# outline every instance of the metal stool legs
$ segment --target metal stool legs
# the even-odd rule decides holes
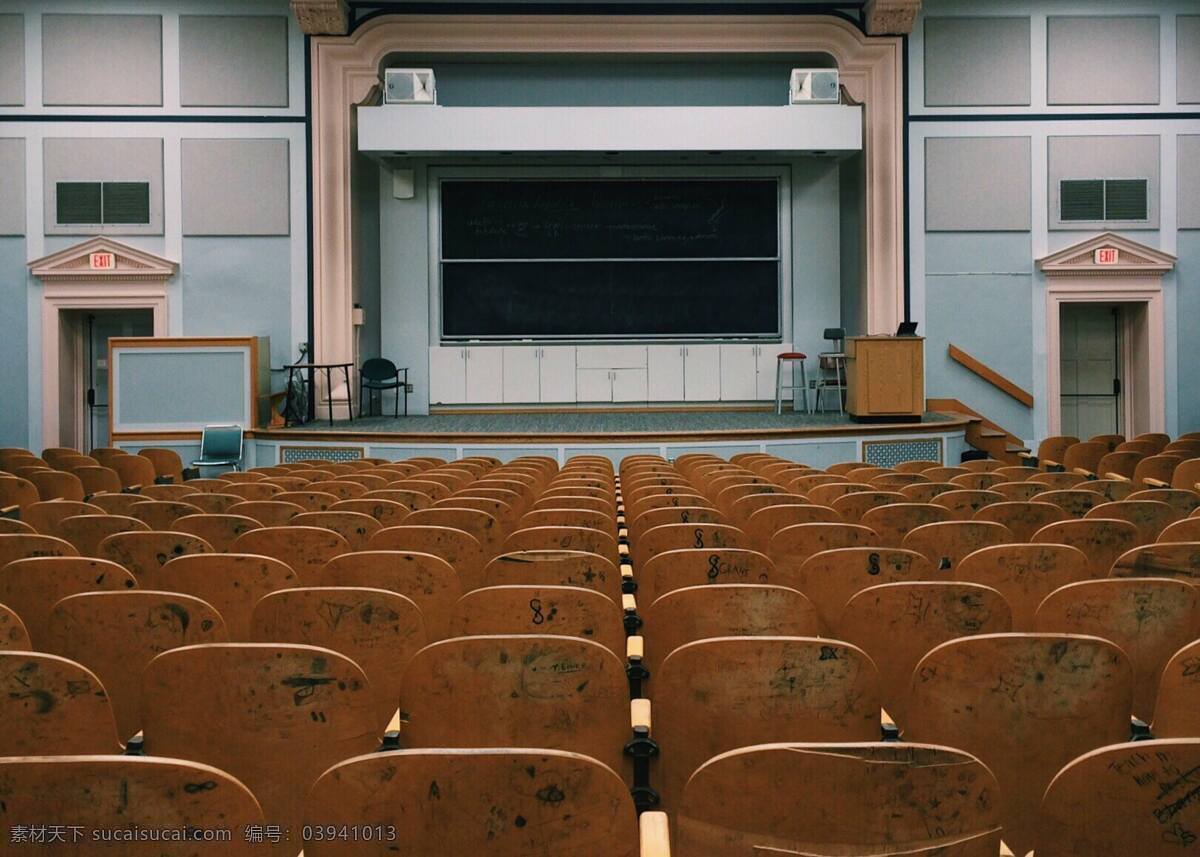
[[[801,381],[801,385],[783,384],[783,368],[785,363],[790,363],[792,359],[777,359],[776,386],[776,406],[775,412],[782,415],[782,396],[785,389],[791,391],[797,389],[802,390],[802,405],[804,414],[809,412],[808,386],[806,376],[805,361],[802,359],[798,360],[799,364]]]

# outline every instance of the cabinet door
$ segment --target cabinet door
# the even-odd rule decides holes
[[[576,350],[574,346],[552,346],[539,349],[540,359],[540,402],[576,402]]]
[[[502,396],[503,372],[503,349],[499,347],[481,347],[466,347],[466,369],[465,402],[470,403],[490,403],[500,401]]]
[[[601,368],[605,369],[624,368],[645,368],[647,354],[645,346],[622,345],[599,345],[595,346],[577,346],[577,365],[581,368]]]
[[[613,392],[612,369],[581,368],[576,370],[577,392],[577,401],[582,402],[613,402]]]
[[[675,345],[650,345],[648,349],[648,400],[654,402],[672,402],[683,401],[685,392],[684,375],[684,347]]]
[[[452,348],[434,347],[429,349],[430,359],[430,371],[429,392],[431,404],[460,404],[466,401],[466,365],[463,348]]]
[[[757,367],[756,398],[760,400],[774,400],[776,392],[777,355],[792,350],[791,342],[778,344],[765,344],[758,347]],[[789,361],[783,368],[783,384],[800,384],[800,375],[798,361]],[[785,399],[795,395],[799,391],[785,392]],[[795,380],[789,380],[794,371]]]
[[[718,401],[721,397],[721,347],[712,345],[690,345],[684,347],[685,387],[685,401]]]
[[[503,353],[502,366],[502,402],[507,403],[535,403],[539,401],[539,348],[524,346],[506,346],[501,349]],[[487,359],[481,355],[479,359]]]
[[[720,345],[720,401],[742,401],[755,399],[757,395],[757,345]]]
[[[648,385],[647,370],[643,368],[632,369],[628,368],[612,370],[612,402],[648,402]]]

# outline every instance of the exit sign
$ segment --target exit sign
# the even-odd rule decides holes
[[[94,252],[89,254],[89,266],[91,270],[115,270],[115,257],[113,253],[109,252]]]
[[[1100,265],[1116,265],[1119,261],[1119,252],[1118,248],[1107,247],[1096,249],[1094,254],[1095,264]]]

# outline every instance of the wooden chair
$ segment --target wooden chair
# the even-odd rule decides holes
[[[260,528],[261,524],[249,517],[231,514],[200,514],[182,516],[172,524],[174,531],[197,536],[206,542],[217,552],[228,552],[236,539],[242,534],[251,530]]]
[[[1038,502],[1047,503],[1057,506],[1065,512],[1071,518],[1083,518],[1092,508],[1105,502],[1104,498],[1096,492],[1076,489],[1046,491],[1039,495]]]
[[[949,509],[954,519],[966,521],[972,520],[977,512],[988,505],[1005,501],[1004,495],[993,491],[957,488],[956,490],[944,492],[937,495],[931,502]]]
[[[1172,477],[1171,484],[1172,488],[1196,491],[1200,481],[1200,457],[1185,460],[1177,465]]]
[[[97,507],[105,514],[126,517],[132,517],[132,507],[139,503],[146,502],[147,498],[139,494],[129,493],[95,493],[86,498],[89,505]]]
[[[468,533],[474,537],[480,546],[485,560],[499,552],[502,541],[502,529],[492,515],[474,508],[435,505],[427,509],[415,511],[406,518],[405,526],[428,526],[452,528]]]
[[[1174,471],[1181,462],[1179,458],[1169,455],[1156,455],[1143,458],[1137,464],[1131,478],[1135,488],[1167,487],[1171,485]]]
[[[564,508],[585,509],[614,516],[616,507],[614,502],[604,498],[579,494],[555,494],[551,496],[541,496],[528,507],[531,510]],[[456,494],[441,502],[452,504],[459,497],[474,497],[479,495],[473,487],[469,486],[463,491],[467,494]],[[516,517],[517,502],[505,502],[506,510]],[[495,496],[499,489],[492,489],[487,495]]]
[[[202,509],[188,503],[176,501],[147,500],[140,503],[134,504],[130,509],[130,516],[142,521],[151,529],[163,531],[170,530],[175,521],[180,517],[189,515],[202,514]]]
[[[257,642],[303,644],[327,648],[340,653],[360,666],[370,682],[375,700],[378,733],[382,733],[396,711],[400,692],[400,678],[407,663],[427,642],[421,611],[413,601],[395,592],[376,588],[352,587],[307,587],[277,590],[266,595],[255,605],[251,622],[251,639]]]
[[[491,559],[483,570],[481,583],[483,587],[513,585],[568,586],[582,587],[602,593],[618,603],[621,595],[621,575],[611,559],[582,551],[559,551],[537,550],[505,553]]]
[[[255,470],[248,471],[229,471],[222,474],[221,478],[234,484],[242,484],[262,482],[268,479],[268,474]],[[305,483],[309,480],[300,480]]]
[[[228,493],[227,489],[235,484],[222,478],[198,478],[185,481],[186,485],[198,493]]]
[[[0,650],[0,719],[5,725],[0,731],[0,758],[30,756],[49,753],[66,756],[73,755],[118,753],[122,750],[111,705],[102,683],[93,673],[78,663],[55,655],[37,652]]]
[[[36,486],[26,479],[14,476],[0,476],[0,510],[5,510],[15,506],[20,511],[42,499]]]
[[[840,524],[844,522],[842,516],[831,507],[806,503],[794,505],[774,505],[761,508],[751,514],[743,526],[745,537],[734,547],[751,547],[761,550],[767,550],[772,539],[776,533],[787,527],[804,523],[823,523]]]
[[[584,753],[618,772],[626,769],[622,748],[630,737],[629,687],[622,662],[612,651],[597,643],[572,637],[540,635],[502,635],[452,638],[428,645],[413,657],[403,674],[400,707],[409,716],[402,726],[401,741],[406,748],[433,747],[509,748],[534,746]]]
[[[247,501],[273,500],[277,495],[285,493],[285,487],[264,481],[250,481],[231,484],[223,493],[228,493]]]
[[[360,483],[339,479],[310,482],[301,492],[289,492],[314,495],[319,494],[331,495],[335,498],[333,502],[340,500],[353,499],[360,497],[367,493],[370,489]],[[323,505],[317,509],[310,509],[310,511],[318,511],[327,509],[330,503],[322,498]]]
[[[309,825],[351,829],[365,818],[396,833],[397,839],[383,846],[395,853],[410,855],[457,854],[486,854],[490,857],[523,857],[530,854],[595,855],[638,857],[638,820],[628,789],[610,767],[584,755],[548,749],[464,749],[407,750],[363,756],[338,763],[319,778],[309,796],[305,819]],[[310,857],[357,857],[365,853],[363,843],[333,840],[306,842],[304,853]]]
[[[605,512],[583,509],[559,508],[533,509],[523,515],[515,525],[518,528],[549,526],[581,527],[615,533],[617,529],[615,517]]]
[[[153,755],[189,759],[214,766],[243,781],[259,801],[266,818],[291,831],[301,830],[304,800],[312,783],[335,762],[376,749],[378,736],[372,690],[361,668],[335,651],[311,646],[276,644],[214,644],[172,649],[152,659],[143,672],[143,716],[146,752]]]
[[[1038,631],[1100,636],[1118,645],[1128,655],[1133,671],[1134,688],[1133,714],[1148,722],[1152,719],[1159,678],[1168,660],[1183,646],[1200,636],[1200,614],[1197,589],[1185,581],[1153,578],[1110,579],[1079,582],[1065,586],[1048,595],[1037,611],[1035,625]]]
[[[823,485],[818,485],[810,489],[806,495],[791,495],[802,498],[791,502],[797,504],[810,503],[827,506],[832,506],[834,501],[848,494],[886,490],[866,482],[859,483],[849,482],[834,482]]]
[[[323,512],[307,512],[299,514],[289,521],[289,526],[304,527],[315,527],[332,531],[346,539],[350,551],[364,550],[371,537],[382,528],[380,522],[371,516],[360,512],[338,511],[331,510]]]
[[[903,473],[921,473],[933,468],[942,466],[942,462],[934,460],[926,460],[917,459],[902,462],[896,465],[896,471]]]
[[[1131,480],[1138,464],[1144,456],[1135,452],[1120,452],[1114,451],[1103,456],[1097,466],[1096,475],[1101,478]]]
[[[1134,490],[1132,482],[1127,480],[1105,479],[1087,479],[1077,484],[1077,489],[1092,491],[1100,495],[1110,502],[1115,502],[1126,499]]]
[[[1132,452],[1137,454],[1142,457],[1146,457],[1154,455],[1159,451],[1160,447],[1155,443],[1147,440],[1132,439],[1119,444],[1113,452]]]
[[[1012,532],[1015,541],[1028,542],[1036,532],[1045,526],[1069,518],[1068,513],[1055,504],[1035,501],[1004,501],[986,506],[977,511],[973,517],[974,521],[988,521],[998,523],[1006,527]]]
[[[616,559],[618,555],[616,537],[606,532],[576,527],[541,526],[515,530],[506,537],[501,547],[502,552],[533,550],[580,550]]]
[[[875,543],[882,547],[899,548],[908,532],[924,524],[953,520],[952,513],[945,507],[934,504],[902,503],[894,503],[871,509],[863,514],[860,523],[876,532],[879,538]]]
[[[352,499],[350,497],[319,490],[311,487],[322,483],[312,483],[303,491],[286,491],[272,495],[272,501],[291,503],[300,506],[306,511],[326,511],[333,505],[343,499]]]
[[[36,532],[45,535],[57,535],[58,523],[65,518],[80,515],[104,515],[104,510],[97,506],[77,501],[61,500],[39,501],[24,508],[21,513],[21,522],[32,527]]]
[[[244,516],[257,521],[264,527],[287,526],[295,516],[305,512],[305,508],[295,503],[273,500],[262,500],[258,501],[243,501],[229,506],[225,511],[229,514]]]
[[[1107,444],[1094,441],[1083,441],[1071,445],[1064,451],[1061,463],[1066,472],[1076,472],[1086,476],[1097,475],[1097,469],[1100,461],[1110,450]]]
[[[971,473],[972,471],[962,466],[940,466],[942,467],[928,468],[921,473],[932,482],[946,482],[952,484],[951,480],[958,476]]]
[[[918,502],[911,499],[903,490],[891,491],[873,490],[856,492],[842,496],[832,501],[831,506],[841,517],[847,523],[859,523],[863,515],[872,509],[896,503]]]
[[[985,521],[968,521],[954,520],[923,525],[909,532],[903,539],[902,548],[920,553],[927,557],[937,572],[952,572],[957,564],[974,551],[990,546],[1013,543],[1015,538],[1011,531],[1001,524]]]
[[[729,519],[717,509],[706,506],[669,506],[644,510],[634,518],[626,518],[632,521],[628,528],[631,541],[636,542],[645,532],[654,527],[662,525],[683,523],[718,524],[729,524]]]
[[[1164,488],[1155,488],[1135,491],[1126,498],[1127,501],[1138,501],[1147,500],[1163,502],[1172,507],[1175,511],[1178,519],[1187,517],[1195,513],[1200,506],[1200,493],[1194,491]]]
[[[812,602],[798,590],[776,585],[748,584],[716,584],[679,588],[663,594],[642,611],[646,633],[644,662],[653,678],[664,659],[679,646],[702,639],[735,636],[818,636],[822,631],[822,625]]]
[[[108,493],[120,493],[123,487],[120,478],[114,469],[101,465],[78,467],[71,471],[80,481],[86,499],[90,500],[93,495]]]
[[[1037,857],[1087,857],[1104,854],[1162,857],[1186,851],[1195,841],[1195,831],[1200,825],[1200,804],[1196,804],[1189,776],[1200,764],[1200,740],[1193,738],[1150,741],[1103,747],[1084,754],[1066,764],[1051,781],[1040,804]]]
[[[1182,542],[1200,542],[1200,517],[1189,517],[1169,525],[1161,532],[1157,540],[1158,543]]]
[[[1014,853],[1024,855],[1035,846],[1039,799],[1050,781],[1066,762],[1097,746],[1129,740],[1132,673],[1127,656],[1113,643],[1094,637],[1052,634],[991,634],[954,639],[936,647],[921,660],[913,674],[905,737],[916,742],[938,741],[975,755],[994,772],[1003,798],[1001,818],[1004,840]]]
[[[365,514],[370,516],[380,523],[381,527],[385,527],[399,525],[409,515],[410,511],[407,507],[394,501],[379,499],[358,498],[339,502],[330,507],[329,512],[353,512]]]
[[[124,742],[141,730],[141,670],[159,653],[185,645],[228,642],[224,620],[213,606],[197,598],[182,593],[134,589],[126,591],[88,592],[69,596],[58,602],[49,613],[46,625],[46,650],[81,664],[98,676],[106,691],[116,719],[118,734]]]
[[[1200,584],[1200,542],[1185,542],[1181,543],[1159,543],[1135,547],[1120,555],[1112,564],[1110,575],[1114,577],[1161,577],[1181,579],[1191,583]]]
[[[1186,644],[1172,655],[1163,670],[1158,685],[1151,732],[1158,738],[1194,738],[1200,735],[1200,639]]]
[[[120,515],[104,514],[88,514],[66,517],[59,521],[57,531],[60,538],[70,543],[78,555],[101,558],[100,544],[111,535],[120,533],[149,531],[149,525],[135,518]]]
[[[897,490],[902,487],[917,484],[931,484],[931,480],[922,474],[914,473],[900,473],[888,472],[873,477],[869,480],[872,485],[878,488],[888,490]]]
[[[537,634],[570,636],[590,640],[606,647],[620,658],[624,658],[626,649],[622,610],[617,601],[600,591],[574,586],[520,585],[503,585],[480,588],[464,594],[455,605],[451,616],[450,637],[513,634]]]
[[[879,671],[882,705],[902,730],[907,719],[913,670],[928,651],[948,640],[980,634],[1004,633],[1012,630],[1012,612],[1003,595],[991,587],[962,582],[914,581],[881,584],[867,588],[852,596],[842,609],[836,624],[836,636],[858,646],[870,656]]]
[[[74,474],[55,470],[46,470],[30,473],[27,478],[36,488],[41,501],[59,500],[82,501],[85,493],[82,482]]]
[[[746,549],[680,549],[667,551],[651,557],[639,570],[637,578],[640,598],[652,602],[665,593],[684,587],[715,584],[776,584],[792,586],[786,577],[779,578],[775,565],[764,553]]]
[[[1077,548],[1061,544],[1003,544],[979,549],[961,560],[954,572],[955,580],[988,586],[1000,592],[1010,605],[1012,616],[1012,630],[1026,632],[1038,630],[1035,617],[1039,606],[1047,596],[1061,587],[1091,579],[1093,570],[1087,555]]]
[[[371,550],[344,554],[330,560],[315,574],[305,574],[305,584],[326,587],[361,587],[387,590],[405,596],[418,606],[422,616],[426,638],[432,642],[449,636],[450,618],[454,606],[461,594],[461,586],[455,571],[445,559],[428,553],[396,550]]]
[[[108,559],[122,566],[135,576],[141,587],[156,589],[167,589],[168,587],[158,585],[161,579],[159,572],[167,562],[181,556],[214,552],[212,546],[199,537],[186,533],[167,531],[137,531],[117,533],[109,536],[101,542],[97,552],[101,558]]]
[[[301,578],[285,562],[268,557],[248,554],[226,553],[198,553],[170,559],[156,574],[159,589],[188,594],[210,605],[222,615],[229,641],[240,642],[251,640],[251,618],[255,604],[262,598],[276,591],[301,585]]]
[[[156,475],[154,465],[149,459],[139,455],[127,455],[114,456],[107,465],[116,472],[121,484],[121,489],[132,489],[155,484]]]
[[[1046,526],[1032,536],[1031,544],[1060,544],[1072,546],[1083,552],[1089,560],[1091,578],[1106,577],[1117,558],[1138,544],[1137,528],[1126,520],[1087,518],[1066,520]]]
[[[208,496],[192,490],[189,486],[182,484],[162,484],[156,483],[143,487],[137,495],[146,500],[173,501],[180,501],[187,502],[184,498],[195,496]]]
[[[75,455],[63,455],[53,464],[54,468],[68,472],[73,472],[75,468],[83,466],[99,466],[99,461],[91,456],[77,454]]]
[[[787,486],[791,492],[806,495],[813,488],[819,485],[841,482],[850,482],[845,476],[832,473],[819,473],[797,477],[789,481]]]
[[[809,557],[823,551],[849,547],[880,546],[879,536],[871,529],[862,525],[830,523],[812,523],[788,526],[776,532],[772,538],[767,552],[776,566],[786,575],[794,574]]]
[[[405,490],[420,493],[429,497],[431,502],[450,496],[454,492],[443,483],[431,480],[415,478],[406,478],[389,483],[387,488],[379,490]],[[528,485],[512,480],[500,480],[489,479],[481,481],[487,484],[494,484],[506,486],[517,486],[528,489]]]
[[[825,468],[826,473],[837,475],[845,475],[855,470],[871,466],[868,462],[862,461],[847,461],[833,464]]]
[[[476,538],[468,533],[453,528],[436,526],[415,526],[404,524],[379,530],[368,543],[368,551],[398,551],[410,553],[430,554],[446,561],[455,571],[463,592],[479,587],[484,559],[482,548]]]
[[[35,535],[39,534],[37,530],[29,524],[24,521],[15,518],[7,517],[0,517],[0,534],[18,534]]]
[[[988,490],[1003,495],[1006,501],[1020,502],[1033,500],[1040,494],[1048,492],[1048,485],[1027,481],[998,483]]]
[[[304,475],[299,470],[287,476],[272,476],[264,478],[260,484],[269,485],[280,488],[283,491],[303,491],[308,484],[316,480]]]
[[[973,459],[964,462],[960,465],[970,473],[985,473],[994,471],[1004,466],[1002,462],[989,458],[983,459]]]
[[[164,478],[169,478],[175,483],[183,483],[183,464],[179,454],[169,449],[152,447],[139,450],[137,454],[150,461],[157,477]]]
[[[60,557],[39,557],[16,560],[0,568],[0,602],[15,611],[20,616],[35,649],[43,649],[47,641],[47,620],[53,606],[62,599],[78,593],[100,591],[120,591],[136,588],[136,582],[131,574],[119,566],[106,560],[66,556]]]
[[[213,767],[172,759],[107,755],[33,756],[0,759],[0,793],[4,793],[7,811],[15,818],[68,818],[76,830],[66,829],[62,851],[119,853],[128,857],[160,857],[165,854],[206,854],[211,852],[197,841],[166,844],[157,837],[122,841],[111,832],[162,830],[174,831],[227,829],[232,833],[230,839],[212,847],[228,857],[251,857],[262,852],[262,845],[250,843],[242,832],[251,827],[264,828],[265,819],[256,799],[239,780]],[[103,830],[110,844],[90,841],[93,834],[100,837]],[[82,844],[71,847],[77,831]]]
[[[724,857],[731,854],[858,855],[938,855],[942,857],[993,857],[1000,852],[1000,791],[990,770],[980,760],[960,751],[930,744],[886,743],[830,744],[774,743],[738,748],[703,763],[688,781],[674,816],[673,849],[691,857]],[[775,800],[776,795],[788,795],[785,801]]]
[[[1005,477],[995,472],[969,472],[951,478],[947,481],[960,486],[964,490],[986,491],[993,485],[1007,481]]]
[[[1086,477],[1080,474],[1072,472],[1043,472],[1030,477],[1028,481],[1038,484],[1044,484],[1052,490],[1064,490],[1072,488],[1085,481]]]
[[[828,551],[812,556],[801,565],[796,574],[785,585],[793,586],[804,593],[813,603],[824,628],[836,636],[838,632],[837,624],[844,606],[856,593],[880,584],[924,580],[933,578],[933,567],[925,556],[915,551],[869,547],[854,547]]]
[[[75,556],[78,552],[71,544],[63,539],[45,535],[22,533],[0,534],[0,569],[12,562],[26,558]]]
[[[687,779],[708,759],[737,748],[774,741],[870,741],[879,738],[880,714],[878,675],[873,662],[861,649],[842,641],[813,637],[722,637],[687,643],[667,655],[654,679],[654,738],[661,748],[655,779],[667,809],[679,808]]]
[[[0,651],[32,651],[33,647],[27,630],[19,615],[0,601]],[[4,578],[0,576],[0,584]]]
[[[1105,518],[1125,520],[1137,526],[1139,544],[1149,544],[1154,542],[1165,527],[1182,517],[1177,510],[1166,504],[1158,501],[1135,501],[1125,500],[1101,504],[1088,511],[1084,518]]]
[[[303,578],[320,569],[333,557],[350,552],[351,548],[346,539],[332,530],[311,526],[289,525],[280,527],[266,527],[249,531],[238,537],[231,547],[231,552],[253,554],[275,558],[288,564]]]

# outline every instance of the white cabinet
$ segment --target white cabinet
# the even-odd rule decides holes
[[[580,368],[576,370],[577,386],[577,402],[612,402],[612,370],[608,369],[586,368]]]
[[[793,350],[790,342],[758,346],[757,399],[762,400],[774,400],[776,395],[777,354]],[[800,383],[800,377],[798,361],[788,361],[782,366],[783,383],[787,385]],[[787,391],[784,396],[789,400],[799,391]],[[794,369],[796,381],[790,380]]]
[[[577,401],[576,384],[576,348],[572,346],[551,346],[537,349],[539,353],[540,401],[544,403],[554,403],[573,402]]]
[[[611,370],[612,376],[612,402],[646,402],[648,398],[648,380],[646,367],[640,368],[619,368]]]
[[[503,374],[503,349],[498,347],[469,347],[464,349],[466,366],[466,403],[491,403],[499,401],[502,396]]]
[[[527,403],[540,401],[539,394],[539,353],[540,349],[524,346],[507,346],[502,349],[502,402],[507,403]]]
[[[667,402],[682,401],[685,397],[685,347],[676,345],[652,345],[647,348],[648,378],[648,401]]]
[[[430,351],[430,372],[429,391],[431,404],[460,404],[466,402],[466,371],[465,348],[452,348],[432,347]]]
[[[646,402],[648,398],[647,372],[645,368],[629,368],[607,369],[586,368],[576,370],[578,401],[582,403],[619,402]]]
[[[757,345],[730,344],[720,346],[720,400],[725,401],[738,401],[751,400],[757,398]]]
[[[689,401],[718,401],[721,397],[721,347],[714,345],[689,345],[684,347],[684,400]]]

